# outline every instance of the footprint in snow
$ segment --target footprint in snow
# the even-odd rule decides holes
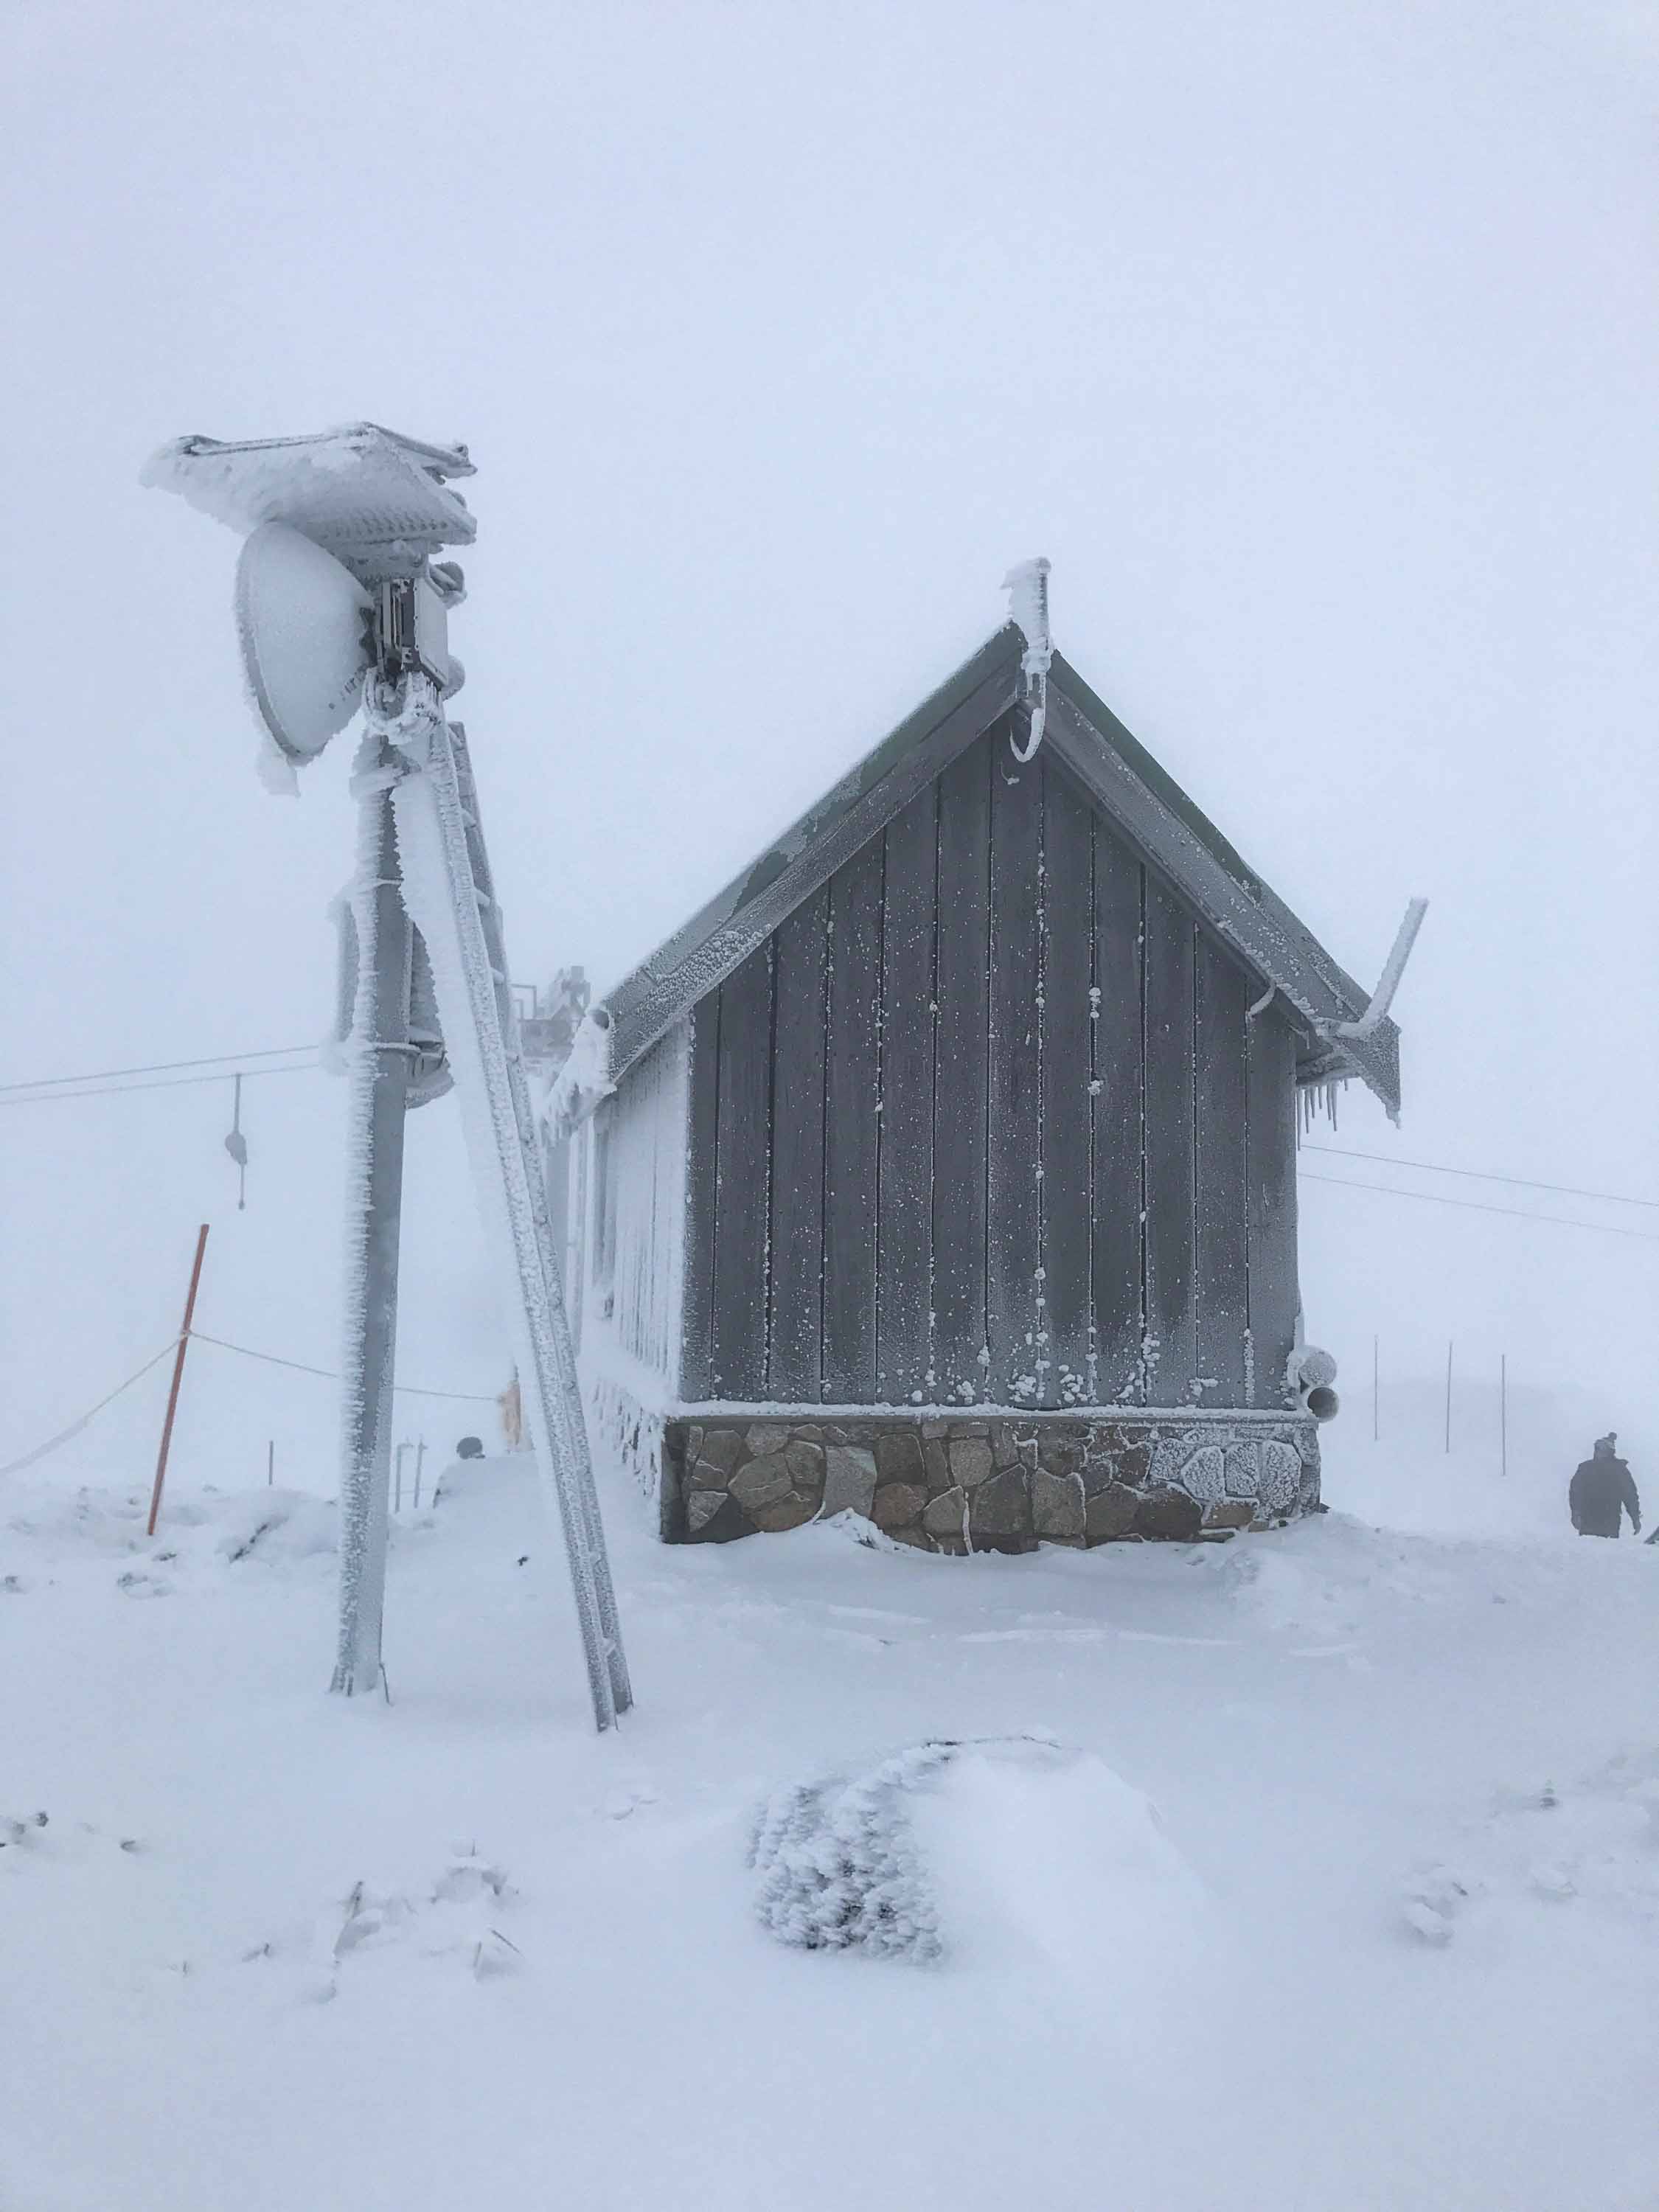
[[[1450,1943],[1453,1932],[1451,1922],[1445,1915],[1420,1899],[1408,1899],[1403,1909],[1403,1917],[1407,1925],[1424,1942],[1437,1948],[1443,1948]]]
[[[647,1782],[620,1786],[608,1793],[604,1802],[603,1811],[607,1817],[617,1821],[628,1818],[638,1809],[659,1802],[658,1792]]]
[[[126,1571],[117,1578],[117,1588],[132,1598],[155,1598],[172,1593],[173,1585],[167,1578],[150,1575],[141,1571]]]
[[[337,1994],[342,1972],[366,1954],[409,1944],[426,1958],[460,1958],[477,1980],[493,1979],[517,1970],[524,1954],[496,1923],[517,1899],[503,1869],[464,1845],[455,1853],[424,1896],[373,1890],[360,1881],[342,1903],[343,1918],[326,1921],[310,1938],[276,1939],[254,1945],[240,1954],[243,1964],[253,1964],[299,1952],[305,1967],[295,1995],[301,2002],[327,2003]]]

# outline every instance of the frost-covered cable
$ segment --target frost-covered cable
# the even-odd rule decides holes
[[[1659,1200],[1583,1187],[1565,1186],[1535,1179],[1523,1178],[1496,1171],[1475,1170],[1393,1155],[1384,1155],[1311,1143],[1303,1148],[1308,1152],[1373,1162],[1391,1166],[1418,1169],[1468,1180],[1495,1182],[1510,1186],[1659,1210]]]
[[[1594,1224],[1564,1217],[1540,1215],[1523,1210],[1369,1182],[1352,1178],[1334,1178],[1303,1169],[1298,1171],[1300,1181],[1322,1183],[1329,1187],[1359,1190],[1457,1208],[1499,1214],[1526,1222],[1578,1228],[1634,1240],[1659,1243],[1659,1234],[1602,1224]]]
[[[331,1370],[235,1344],[193,1329],[190,1332],[191,1339],[259,1361],[331,1381],[340,1380],[338,1370]],[[394,1392],[453,1401],[495,1404],[499,1401],[492,1394],[466,1393],[404,1384],[393,1384]]]
[[[176,1349],[179,1340],[174,1337],[140,1368],[64,1430],[22,1456],[0,1468],[0,1478],[18,1472],[44,1457],[82,1432],[94,1417]]]
[[[162,1078],[159,1080],[107,1085],[28,1093],[17,1096],[0,1096],[0,1109],[46,1103],[69,1103],[90,1098],[142,1092],[158,1088],[190,1087],[224,1082],[233,1072],[246,1076],[246,1079],[316,1072],[323,1063],[318,1058],[283,1066],[220,1071],[212,1074]]]
[[[283,1058],[314,1049],[309,1043],[293,1048],[269,1048],[234,1054],[216,1054],[167,1063],[148,1064],[112,1070],[94,1071],[81,1074],[0,1085],[0,1096],[24,1091],[42,1091],[65,1085],[113,1080],[126,1077],[164,1073],[184,1068],[215,1066],[222,1068],[222,1074],[203,1080],[223,1080],[223,1073],[235,1073],[236,1064],[246,1060]]]

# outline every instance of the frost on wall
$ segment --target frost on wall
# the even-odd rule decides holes
[[[1296,1498],[1303,1480],[1303,1462],[1294,1445],[1278,1440],[1269,1440],[1261,1446],[1261,1498],[1272,1510],[1287,1510]]]

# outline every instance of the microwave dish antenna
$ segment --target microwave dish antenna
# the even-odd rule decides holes
[[[258,717],[283,757],[296,766],[310,762],[348,725],[360,705],[364,678],[374,662],[372,594],[337,557],[289,523],[273,520],[260,524],[244,542],[235,576],[235,622],[248,692]]]

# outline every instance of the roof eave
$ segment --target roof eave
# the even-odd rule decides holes
[[[1018,688],[1024,637],[1012,623],[1001,629],[788,829],[603,1000],[611,1021],[611,1067],[618,1081],[689,1008],[726,979],[775,927],[955,757],[1012,705]]]
[[[1058,654],[1050,674],[1045,742],[1051,744],[1133,842],[1204,920],[1279,992],[1351,1073],[1368,1085],[1394,1119],[1400,1110],[1398,1030],[1386,1020],[1366,1039],[1333,1036],[1335,1025],[1357,1020],[1364,1012],[1369,997]]]

